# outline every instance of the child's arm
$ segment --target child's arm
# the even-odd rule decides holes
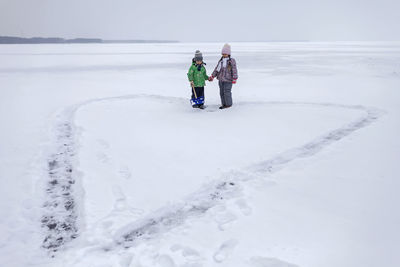
[[[209,79],[209,77],[206,73],[206,69],[204,67],[204,73],[203,71],[204,79],[207,80]]]
[[[194,73],[192,66],[189,68],[188,74],[187,72],[188,80],[191,82],[193,82],[194,78],[194,74],[193,71]]]
[[[211,76],[213,77],[217,77],[218,73],[217,69],[219,64],[219,61],[217,65],[214,70],[215,71],[213,71]]]
[[[232,73],[232,77],[235,82],[238,78],[238,74],[237,67],[235,59],[232,58],[231,61]]]
[[[213,71],[211,76],[213,77],[211,78],[217,77],[218,73],[219,73],[218,68],[221,63],[222,65],[222,57],[218,62],[214,70],[215,71]]]

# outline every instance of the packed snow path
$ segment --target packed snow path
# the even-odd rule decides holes
[[[117,231],[114,244],[99,244],[99,249],[110,250],[117,244],[123,247],[130,247],[141,241],[155,237],[181,224],[190,217],[202,215],[211,208],[227,199],[236,196],[242,187],[250,180],[264,177],[285,167],[285,165],[297,159],[312,156],[331,144],[338,141],[378,119],[383,112],[374,108],[326,103],[274,102],[243,102],[235,104],[239,106],[246,105],[270,105],[280,106],[285,105],[330,107],[363,111],[364,115],[358,119],[318,137],[305,144],[288,150],[269,159],[250,166],[242,170],[235,170],[225,174],[221,178],[189,195],[179,203],[166,206],[148,215],[144,218],[129,224]],[[79,131],[74,123],[75,113],[82,107],[95,103],[111,101],[129,100],[133,101],[138,98],[159,99],[173,102],[177,105],[187,105],[187,99],[150,95],[129,95],[125,96],[95,99],[84,102],[68,108],[59,115],[57,119],[53,146],[55,149],[48,157],[46,200],[43,205],[44,211],[42,218],[42,224],[45,234],[43,242],[43,247],[49,250],[51,256],[66,244],[77,237],[81,232],[79,226],[82,220],[79,204],[82,200],[82,188],[80,188],[80,175],[77,169],[77,163],[76,155],[79,142]]]

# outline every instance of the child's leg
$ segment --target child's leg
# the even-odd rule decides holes
[[[197,87],[198,90],[196,92],[198,96],[198,97],[202,97],[204,100],[204,87]]]
[[[220,95],[221,101],[221,105],[224,106],[225,106],[224,90],[223,82],[221,81],[219,81]]]
[[[232,106],[232,91],[231,93],[232,87],[232,83],[230,82],[224,82],[224,96],[225,106]]]
[[[204,97],[204,87],[195,87],[195,90],[198,98],[203,97]]]
[[[197,106],[199,105],[195,104],[194,99],[195,101],[196,97],[194,93],[195,89],[196,91],[195,87],[194,90],[192,86],[191,89],[191,98],[192,102],[191,100],[192,106],[193,107],[199,107]],[[197,92],[196,93],[197,95]]]
[[[191,89],[191,98],[192,100],[196,98],[194,93],[195,89],[194,87],[194,90],[192,86]]]
[[[198,105],[201,106],[204,104],[204,87],[195,87],[195,90],[196,92]]]

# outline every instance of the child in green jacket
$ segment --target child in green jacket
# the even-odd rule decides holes
[[[207,76],[205,66],[204,68],[205,63],[203,61],[202,53],[196,49],[195,56],[192,61],[192,64],[187,74],[191,87],[192,94],[191,99],[192,107],[197,108],[204,109],[204,91],[205,81],[209,79],[209,76]]]

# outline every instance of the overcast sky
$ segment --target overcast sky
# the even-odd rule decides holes
[[[346,40],[400,40],[400,0],[237,0],[167,0],[163,1],[147,0],[140,1],[136,0],[0,0],[0,35],[31,37],[35,36],[72,38],[79,37],[93,37],[105,39],[155,39],[189,41],[257,41],[280,40],[313,40],[317,41]]]

